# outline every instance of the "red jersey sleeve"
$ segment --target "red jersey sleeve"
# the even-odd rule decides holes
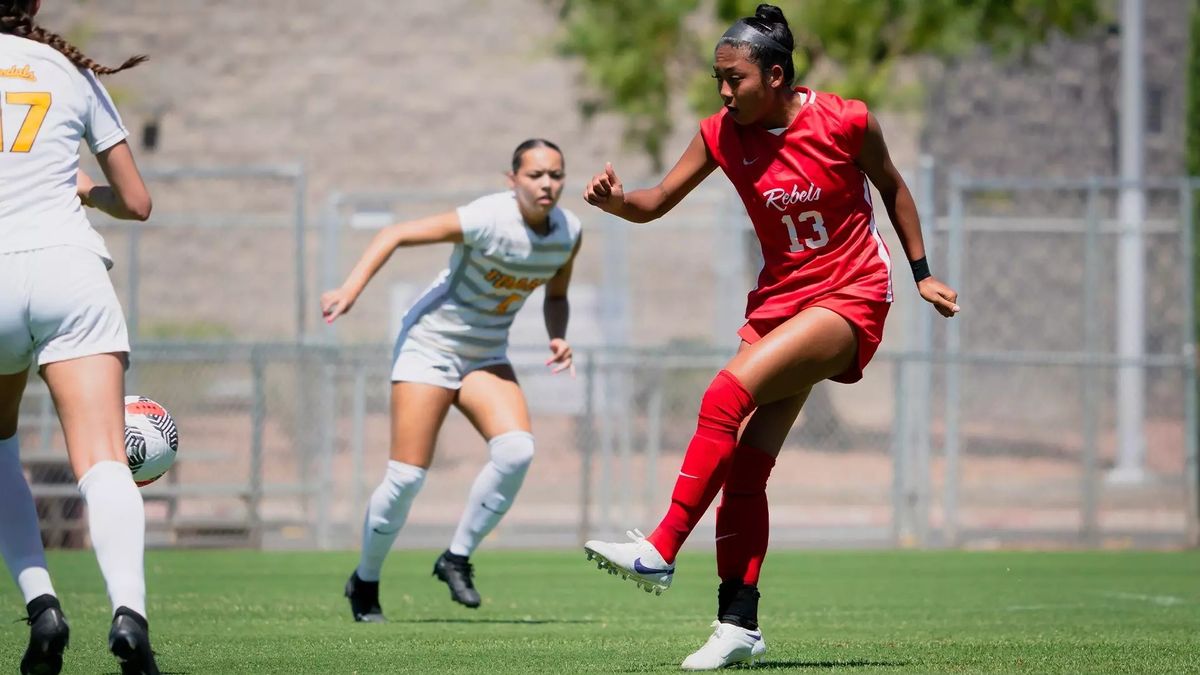
[[[866,130],[868,118],[868,109],[864,102],[854,99],[841,99],[842,104],[840,112],[841,130],[838,136],[839,145],[841,145],[851,159],[857,158],[861,149]]]
[[[700,132],[709,154],[720,167],[724,168],[726,165],[725,158],[721,152],[719,139],[725,116],[729,113],[723,107],[719,112],[700,121]]]

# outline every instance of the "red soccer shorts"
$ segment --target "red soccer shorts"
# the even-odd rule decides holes
[[[837,293],[831,293],[814,300],[799,311],[812,307],[821,307],[831,310],[844,318],[855,330],[857,338],[857,355],[854,363],[844,371],[829,379],[841,383],[853,383],[862,379],[864,370],[878,349],[882,339],[885,320],[890,307],[890,303],[849,296]],[[749,344],[753,344],[792,317],[784,316],[748,320],[737,334]]]

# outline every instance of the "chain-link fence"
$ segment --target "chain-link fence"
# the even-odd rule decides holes
[[[1017,541],[1124,545],[1197,542],[1197,426],[1192,243],[1195,180],[1125,185],[1109,180],[1071,181],[1037,180],[979,181],[953,179],[948,198],[949,217],[941,219],[934,245],[950,283],[962,293],[964,312],[928,336],[933,359],[915,375],[927,382],[930,432],[942,455],[931,460],[923,447],[914,451],[927,468],[917,475],[915,529],[918,540],[949,544]],[[1120,204],[1132,189],[1146,206],[1143,216],[1131,221]],[[1131,321],[1139,350],[1130,353],[1120,333]],[[1122,304],[1121,293],[1135,284],[1134,303]],[[1132,457],[1135,481],[1118,464]],[[1138,413],[1122,418],[1122,400]]]
[[[205,167],[149,167],[142,172],[154,200],[154,212],[148,222],[118,221],[92,209],[87,214],[103,237],[115,262],[110,274],[126,315],[131,340],[138,345],[126,382],[129,393],[152,391],[173,409],[180,407],[180,425],[186,428],[215,414],[210,401],[196,411],[188,406],[198,396],[222,401],[223,391],[237,390],[240,379],[193,360],[163,366],[159,360],[177,352],[156,350],[152,344],[202,345],[218,364],[236,359],[242,342],[303,339],[311,321],[312,247],[305,224],[306,176],[302,167],[294,165]],[[49,542],[67,545],[81,542],[82,508],[62,443],[50,396],[40,378],[31,378],[21,410],[22,456],[30,472]],[[229,445],[217,454],[200,446],[191,461],[217,463],[221,454],[245,454],[245,445]],[[179,489],[201,501],[220,496],[223,489],[191,486]],[[152,499],[153,516],[171,520],[176,530],[177,502],[164,511],[158,498]],[[222,443],[206,439],[198,445],[216,447]]]
[[[112,277],[122,301],[132,339],[150,341],[261,341],[302,339],[310,328],[312,248],[305,225],[306,177],[303,167],[295,165],[266,166],[149,168],[143,173],[154,200],[153,216],[146,222],[114,220],[93,209],[88,213],[115,260]]]
[[[1190,226],[1193,183],[1147,186],[1148,217],[1138,232],[1145,251],[1146,351],[1135,359],[1116,355],[1116,249],[1125,231],[1114,222],[1118,186],[1105,182],[954,182],[936,218],[930,166],[915,178],[935,272],[962,292],[963,314],[943,322],[917,296],[901,262],[896,298],[882,350],[860,384],[819,384],[788,439],[770,484],[773,541],[786,545],[980,545],[1011,540],[1056,545],[1128,543],[1152,545],[1196,543],[1196,415]],[[300,339],[292,299],[303,298],[315,309],[315,293],[340,282],[379,225],[451,209],[480,193],[335,195],[322,212],[316,266],[320,284],[278,284],[254,306],[263,317],[236,319],[255,344],[233,342],[221,334],[169,344],[145,329],[165,298],[144,301],[129,390],[160,400],[176,415],[181,438],[179,461],[167,478],[145,489],[154,543],[355,547],[366,499],[378,481],[387,457],[390,342],[407,305],[447,262],[448,246],[398,250],[345,319]],[[544,367],[545,339],[536,295],[514,325],[511,354],[531,409],[539,453],[519,499],[492,539],[496,546],[568,546],[587,536],[617,536],[628,527],[651,528],[665,508],[705,385],[733,351],[743,300],[758,265],[758,247],[735,195],[714,185],[694,195],[662,222],[630,226],[583,207],[585,241],[572,283],[571,339],[578,353],[578,377],[551,376]],[[445,545],[487,448],[464,417],[453,412],[444,425],[428,482],[412,510],[402,541],[411,546]],[[173,265],[163,288],[202,279],[207,296],[180,317],[205,316],[211,299],[245,302],[239,291],[294,270],[296,242],[283,236],[273,244],[250,240],[221,255],[247,255],[257,267]],[[1115,395],[1122,366],[1144,373],[1144,480],[1130,485],[1107,480],[1117,449]],[[65,460],[51,408],[35,389],[24,409],[23,444],[28,465]],[[59,510],[45,522],[78,520],[73,484],[49,486],[35,474],[35,493]],[[711,513],[693,541],[711,542]],[[163,242],[179,241],[182,230],[163,226]],[[243,238],[240,228],[226,228],[224,238]]]

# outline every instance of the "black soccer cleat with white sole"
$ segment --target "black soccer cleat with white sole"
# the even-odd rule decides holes
[[[473,567],[467,557],[453,554],[447,549],[436,561],[433,570],[433,575],[446,583],[449,588],[452,600],[469,608],[478,608],[481,603],[481,598],[473,583]]]
[[[122,605],[115,612],[109,635],[109,649],[119,662],[122,675],[160,675],[150,643],[148,622],[142,615]]]
[[[355,571],[347,581],[344,592],[345,597],[349,599],[352,614],[356,622],[379,623],[387,622],[379,602],[379,582],[370,582],[362,580]]]
[[[53,595],[45,594],[32,599],[27,606],[28,617],[26,620],[30,627],[30,637],[28,646],[20,664],[20,674],[25,675],[57,675],[62,670],[63,654],[69,642],[69,627],[57,598]]]

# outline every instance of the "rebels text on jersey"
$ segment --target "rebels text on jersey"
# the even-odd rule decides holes
[[[797,87],[803,106],[788,128],[781,131],[737,124],[724,109],[701,122],[701,134],[709,153],[729,178],[742,198],[760,241],[764,262],[756,288],[749,293],[746,318],[773,318],[793,315],[830,292],[877,302],[892,301],[890,262],[887,249],[876,229],[866,177],[855,163],[867,125],[867,108],[862,102]]]

